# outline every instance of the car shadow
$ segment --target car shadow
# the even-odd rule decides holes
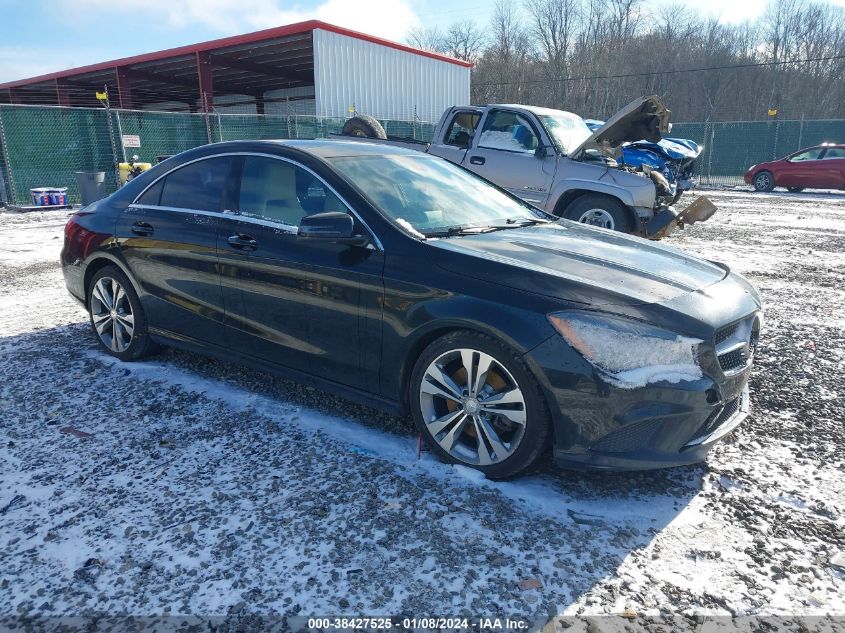
[[[187,352],[166,348],[140,363],[122,363],[99,351],[85,322],[0,339],[4,407],[21,422],[18,430],[0,429],[0,448],[23,472],[0,487],[0,507],[26,490],[31,479],[78,481],[84,472],[109,474],[102,483],[85,475],[85,495],[71,508],[59,493],[26,500],[31,514],[53,517],[11,552],[53,543],[43,555],[54,570],[62,554],[61,512],[87,516],[92,533],[102,533],[112,520],[122,530],[109,538],[107,555],[92,545],[88,560],[110,559],[95,570],[106,584],[123,578],[144,586],[142,594],[183,606],[183,613],[200,612],[210,604],[224,613],[239,602],[259,613],[337,613],[342,596],[349,611],[369,613],[386,609],[411,614],[483,613],[542,618],[562,613],[600,585],[614,579],[625,560],[641,551],[699,495],[706,465],[637,473],[594,473],[559,470],[546,455],[531,473],[506,482],[490,482],[471,469],[441,464],[430,455],[417,456],[414,423],[263,372]],[[164,569],[161,578],[128,562],[152,558],[165,537],[144,525],[122,532],[126,517],[143,516],[169,526],[205,513],[224,513],[236,525],[254,524],[262,536],[257,547],[238,547],[209,569],[194,566],[190,552],[198,547],[218,548],[231,534],[209,529],[206,542],[182,541],[168,533],[165,550],[176,553],[181,565],[155,562]],[[216,488],[215,475],[201,464],[196,482],[187,478],[165,492],[163,505],[152,494],[140,498],[114,484],[145,473],[166,472],[169,464],[198,459],[187,449],[213,432],[218,451],[241,476],[225,480],[225,499],[239,500],[230,507],[211,506],[195,490]],[[73,603],[125,612],[145,613],[135,594],[104,603],[93,589]],[[235,430],[207,429],[185,411],[197,400],[220,401],[206,408]],[[116,384],[137,398],[92,416],[85,403],[108,401],[107,386]],[[321,591],[288,579],[308,557],[330,551],[329,565],[306,567]],[[24,593],[68,581],[60,574],[52,580],[45,566],[22,557],[37,578]],[[0,533],[15,533],[31,523],[17,512],[0,515]],[[367,586],[328,582],[340,573],[350,582],[350,569],[367,577]],[[269,482],[280,497],[257,503],[255,492]],[[275,451],[298,441],[303,449],[285,453],[286,467],[280,467]],[[242,574],[235,591],[224,569],[234,567]],[[245,449],[242,442],[265,427],[272,430]],[[327,468],[313,469],[313,454],[333,460]],[[253,600],[242,597],[251,582],[262,589]],[[54,413],[73,402],[80,403],[76,414]],[[31,405],[12,406],[24,393],[33,399]],[[21,410],[44,405],[40,413],[24,417]],[[77,576],[91,574],[61,560]],[[268,556],[283,541],[286,555]],[[298,548],[305,552],[301,561],[289,553]],[[39,464],[28,479],[26,463]],[[205,589],[219,597],[204,603]],[[172,508],[179,498],[190,511]],[[196,578],[210,584],[192,588]]]

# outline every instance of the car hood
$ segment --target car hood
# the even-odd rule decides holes
[[[496,284],[574,302],[592,305],[638,305],[668,301],[717,283],[727,276],[727,269],[691,256],[671,247],[620,233],[563,220],[557,223],[435,240],[428,242],[433,246],[463,257],[438,257],[441,267],[451,272]],[[464,256],[485,262],[466,261]]]
[[[641,140],[658,143],[670,129],[669,118],[671,113],[657,96],[653,95],[634,100],[617,112],[598,128],[577,148],[569,154],[574,157],[579,157],[585,150],[596,147],[611,148],[617,147],[623,143]]]

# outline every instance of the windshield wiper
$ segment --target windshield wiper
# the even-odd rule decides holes
[[[550,220],[539,218],[529,218],[515,217],[513,218],[509,218],[504,222],[510,227],[518,227],[527,226],[535,224],[543,224],[552,223],[552,221]]]
[[[483,226],[473,226],[457,225],[435,230],[425,231],[422,233],[427,237],[444,237],[464,235],[472,235],[490,232],[498,229],[500,227],[487,225]]]

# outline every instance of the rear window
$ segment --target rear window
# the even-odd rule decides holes
[[[160,206],[209,211],[220,211],[222,196],[231,161],[230,157],[216,157],[198,161],[177,169],[165,178],[160,199]]]

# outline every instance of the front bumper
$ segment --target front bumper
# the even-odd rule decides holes
[[[574,373],[572,363],[560,364],[561,357],[571,357],[560,337],[553,337],[530,353],[533,362],[540,366],[544,376],[543,385],[555,425],[554,457],[558,465],[565,468],[605,470],[644,470],[702,462],[711,448],[739,425],[747,417],[750,407],[748,388],[749,368],[730,376],[719,376],[718,381],[706,375],[696,381],[658,382],[634,389],[621,388],[610,383],[596,370],[584,369]]]

